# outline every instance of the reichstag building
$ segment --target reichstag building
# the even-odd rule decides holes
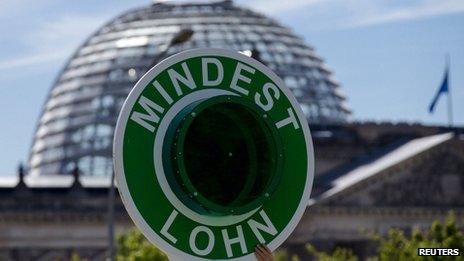
[[[299,102],[310,124],[315,147],[316,171],[313,192],[306,212],[297,228],[283,246],[292,253],[297,253],[305,260],[304,244],[311,243],[321,250],[330,251],[339,246],[352,248],[361,258],[369,256],[374,249],[367,231],[385,234],[392,226],[410,231],[414,227],[425,229],[436,219],[442,219],[451,209],[461,221],[464,213],[464,129],[441,126],[424,126],[419,124],[363,123],[353,121],[346,98],[321,57],[290,28],[281,25],[275,20],[226,0],[188,3],[156,1],[117,16],[88,37],[67,62],[52,85],[38,121],[27,166],[19,168],[16,176],[0,177],[0,260],[68,260],[74,252],[89,260],[104,260],[108,255],[108,189],[112,166],[112,140],[118,114],[126,97],[139,78],[157,62],[180,51],[201,47],[211,47],[229,49],[246,53],[273,69],[291,90]],[[115,207],[116,234],[132,229],[133,225],[118,197]]]

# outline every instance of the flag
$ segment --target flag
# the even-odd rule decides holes
[[[445,72],[444,78],[442,83],[438,91],[435,95],[430,105],[429,106],[429,113],[432,113],[434,110],[435,106],[438,101],[439,97],[444,93],[448,93],[449,92],[448,81],[448,76],[449,72],[448,67],[447,65]]]

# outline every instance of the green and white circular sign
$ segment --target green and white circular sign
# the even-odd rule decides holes
[[[216,49],[197,49],[180,53],[162,61],[143,76],[130,93],[124,104],[117,123],[114,140],[114,163],[118,187],[126,209],[137,226],[150,241],[175,260],[225,260],[253,260],[255,246],[260,243],[268,245],[271,250],[276,249],[292,232],[303,214],[309,199],[314,173],[314,158],[311,137],[307,122],[297,102],[280,78],[264,65],[240,53]]]

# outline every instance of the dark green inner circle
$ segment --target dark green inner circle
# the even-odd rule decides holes
[[[250,202],[262,193],[270,177],[269,173],[273,165],[270,159],[270,149],[263,129],[259,127],[257,120],[251,112],[241,105],[233,103],[220,103],[208,107],[196,116],[187,130],[183,146],[184,152],[184,162],[187,175],[198,192],[213,203],[223,206],[240,206]]]
[[[195,211],[221,215],[233,213],[238,214],[247,212],[257,207],[271,195],[279,179],[279,167],[282,154],[275,126],[270,121],[264,111],[252,103],[235,96],[221,96],[197,102],[188,106],[177,115],[169,127],[163,148],[163,157],[168,181],[172,189],[185,204]]]

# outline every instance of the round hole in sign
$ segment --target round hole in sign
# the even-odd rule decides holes
[[[178,115],[170,127],[177,135],[166,137],[163,154],[164,161],[170,166],[172,175],[168,180],[178,198],[195,211],[215,215],[226,215],[232,213],[239,215],[260,206],[273,191],[278,182],[280,173],[279,168],[281,160],[279,146],[280,141],[273,124],[269,121],[263,121],[262,117],[263,113],[256,105],[235,97],[223,96],[204,100],[191,105]],[[193,198],[184,196],[193,193],[198,195]],[[174,158],[174,154],[183,156]],[[190,114],[192,117],[183,117]]]

